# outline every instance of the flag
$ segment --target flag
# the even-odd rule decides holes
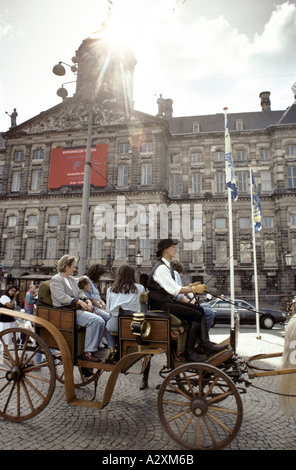
[[[251,174],[252,194],[253,214],[254,218],[255,231],[258,232],[260,231],[262,227],[261,222],[261,206],[256,186],[252,169],[251,170]]]
[[[226,181],[226,185],[232,192],[232,196],[234,201],[236,201],[238,197],[237,187],[236,182],[236,180],[234,176],[234,170],[232,156],[232,149],[227,120],[226,114],[225,116],[225,165]]]

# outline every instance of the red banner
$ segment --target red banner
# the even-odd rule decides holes
[[[86,147],[68,148],[58,147],[51,150],[51,156],[48,189],[60,188],[62,186],[83,185],[84,181],[84,169],[86,157]],[[96,187],[106,187],[108,147],[108,144],[101,144],[91,147],[91,173],[90,184]]]

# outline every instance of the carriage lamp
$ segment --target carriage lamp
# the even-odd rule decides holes
[[[133,320],[130,325],[131,330],[133,334],[138,336],[145,337],[149,336],[151,330],[151,326],[150,323],[145,320],[145,314],[139,311],[138,312],[133,314]]]

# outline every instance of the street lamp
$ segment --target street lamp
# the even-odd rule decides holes
[[[294,255],[289,252],[288,251],[285,255],[285,261],[288,268],[288,292],[289,298],[291,295],[291,271],[293,256]]]
[[[286,265],[290,267],[292,266],[293,254],[292,254],[289,252],[288,251],[285,255],[285,259]]]
[[[93,121],[93,95],[88,96],[89,106],[87,140],[86,158],[85,160],[83,189],[82,202],[82,207],[80,231],[78,266],[78,274],[81,275],[85,272],[86,267],[87,251],[88,229],[89,200],[90,190],[90,183],[91,165],[90,161],[91,155],[92,133]],[[53,67],[53,73],[59,76],[65,75],[66,71],[64,65],[70,67],[73,73],[78,73],[78,59],[73,56],[72,61],[75,65],[71,66],[64,62],[60,62]],[[57,91],[57,95],[65,99],[68,94],[66,89],[64,89],[63,86]],[[88,78],[94,82],[95,77],[95,73],[89,70]],[[89,53],[87,55],[89,59],[95,59],[98,63],[98,58]]]
[[[142,254],[140,250],[138,250],[136,257],[136,264],[138,268],[140,268],[142,264],[143,258]]]

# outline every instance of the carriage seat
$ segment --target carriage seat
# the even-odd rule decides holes
[[[70,350],[74,356],[79,356],[84,352],[85,332],[85,328],[78,325],[76,323],[74,312],[71,308],[53,307],[50,288],[50,279],[42,283],[39,287],[38,292],[37,309],[36,316],[39,316],[53,323],[61,332],[67,341]],[[52,339],[47,338],[47,332],[37,326],[36,331],[41,337],[46,336],[44,338],[49,346]],[[72,335],[74,331],[76,334]],[[55,347],[53,344],[51,347]]]
[[[186,338],[186,326],[184,322],[172,314],[170,314],[171,334],[171,339],[177,341],[177,347],[176,345],[177,355],[183,352],[185,348]],[[157,311],[150,310],[149,305],[149,291],[145,291],[140,294],[140,298],[141,308],[143,305],[143,313],[152,313]]]

